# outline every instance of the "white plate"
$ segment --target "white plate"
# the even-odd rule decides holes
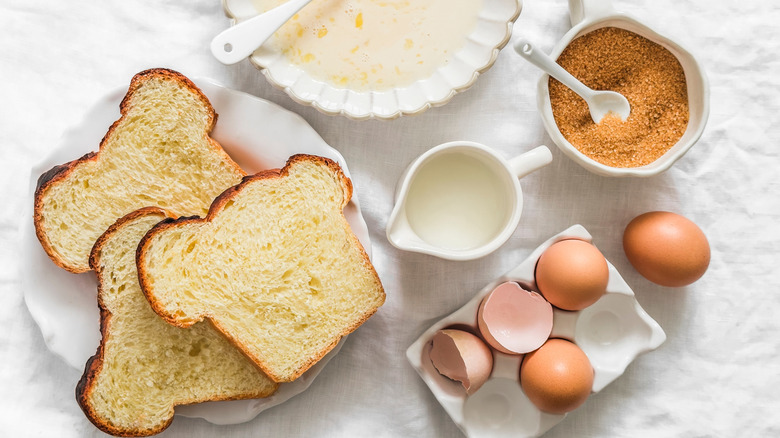
[[[565,418],[565,414],[558,415],[542,412],[531,403],[522,390],[519,381],[519,371],[523,355],[505,355],[494,350],[494,363],[491,375],[487,382],[471,396],[467,396],[460,385],[442,376],[433,366],[428,355],[431,339],[438,330],[449,327],[467,327],[476,333],[476,314],[482,299],[500,284],[509,281],[519,283],[524,289],[537,291],[534,274],[537,261],[544,251],[556,242],[566,239],[578,239],[591,242],[591,235],[580,225],[574,225],[541,244],[523,262],[506,274],[487,285],[461,308],[432,325],[407,350],[407,358],[458,427],[469,437],[491,438],[504,437],[527,438],[540,436]],[[552,338],[562,338],[571,341],[580,347],[589,359],[594,370],[592,393],[596,393],[620,376],[635,358],[660,346],[667,339],[664,331],[639,305],[632,290],[611,263],[607,262],[609,271],[609,281],[604,295],[595,303],[581,311],[565,311],[554,308]]]
[[[522,0],[483,0],[483,5],[477,19],[477,23],[461,49],[455,52],[450,62],[440,67],[429,77],[420,79],[410,85],[383,91],[359,92],[334,86],[311,77],[304,71],[289,62],[285,56],[278,51],[263,46],[250,56],[251,63],[261,70],[271,84],[284,91],[296,102],[314,107],[325,114],[345,116],[352,119],[393,119],[401,116],[418,114],[431,107],[444,105],[456,94],[472,86],[480,74],[488,70],[494,63],[500,51],[510,39],[513,25],[522,10]],[[233,24],[250,18],[258,14],[251,0],[222,0],[226,15],[233,20]]]
[[[33,198],[38,176],[52,167],[75,159],[97,148],[110,125],[120,117],[119,104],[128,89],[123,86],[103,97],[88,111],[80,124],[65,134],[62,141],[49,155],[32,168],[28,193],[28,205],[21,226],[22,284],[26,305],[41,331],[48,348],[76,369],[83,370],[88,358],[95,354],[100,341],[99,314],[96,300],[97,284],[94,273],[72,274],[56,266],[45,253],[35,235],[32,219]],[[245,171],[253,173],[263,169],[282,167],[290,155],[303,153],[323,156],[337,161],[348,177],[349,172],[342,156],[332,148],[299,116],[267,101],[216,84],[208,80],[193,79],[210,100],[218,115],[218,120],[212,135]],[[263,399],[214,402],[176,407],[176,415],[199,417],[216,424],[231,424],[249,421],[262,411],[283,402],[306,389],[325,365],[341,348],[342,342],[296,381],[282,384],[273,396]],[[370,244],[368,230],[361,213],[356,194],[345,209],[346,219],[370,256]]]

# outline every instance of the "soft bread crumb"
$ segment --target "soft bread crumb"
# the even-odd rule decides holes
[[[337,344],[340,338],[353,331],[383,304],[385,296],[381,283],[365,252],[346,221],[342,210],[351,197],[352,186],[335,162],[319,157],[299,155],[292,157],[281,173],[267,173],[249,178],[217,199],[205,220],[187,219],[161,224],[145,237],[139,250],[139,270],[143,289],[156,311],[171,323],[183,326],[207,318],[231,339],[273,379],[279,382],[294,380]]]
[[[139,73],[134,77],[121,106],[122,117],[112,125],[101,143],[99,151],[53,169],[42,176],[35,197],[35,217],[36,233],[44,248],[55,263],[72,272],[89,271],[88,259],[91,248],[99,236],[119,218],[142,207],[153,206],[165,208],[177,216],[204,215],[213,199],[227,188],[238,183],[245,174],[208,134],[215,123],[216,115],[208,100],[194,84],[179,73],[162,69],[154,69]]]
[[[186,329],[170,326],[153,312],[138,283],[134,251],[143,235],[154,225],[167,216],[162,210],[147,208],[123,218],[100,238],[91,257],[91,262],[98,275],[102,339],[98,352],[89,362],[77,389],[77,399],[90,420],[103,431],[117,435],[145,436],[160,432],[172,421],[175,405],[196,403],[205,401],[264,397],[274,392],[277,386],[208,323],[200,323]]]

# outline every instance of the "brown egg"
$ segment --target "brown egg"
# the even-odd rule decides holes
[[[478,337],[468,332],[455,329],[444,329],[436,332],[433,338],[429,356],[432,363],[438,372],[444,376],[461,383],[469,396],[477,391],[487,380],[492,372],[493,362],[492,353],[487,345]]]
[[[640,274],[649,280],[662,286],[677,287],[688,285],[699,279],[707,270],[710,260],[710,247],[706,236],[698,226],[688,219],[675,213],[663,211],[654,211],[637,216],[627,225],[623,237],[623,247],[629,261]]]
[[[544,251],[537,264],[535,275],[537,287],[544,297],[553,305],[565,310],[580,310],[594,303],[605,293],[609,278],[609,270],[606,260],[600,251],[593,245],[585,241],[574,239],[570,239],[557,242]]]
[[[523,360],[520,371],[520,380],[521,386],[526,395],[533,404],[542,411],[555,414],[561,414],[572,411],[584,403],[591,392],[594,378],[594,372],[588,358],[580,348],[570,341],[555,338],[549,340],[537,350],[526,355]]]

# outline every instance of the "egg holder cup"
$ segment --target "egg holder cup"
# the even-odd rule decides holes
[[[554,118],[549,93],[549,75],[544,73],[537,84],[537,107],[548,135],[565,155],[584,168],[598,175],[616,177],[647,177],[659,174],[667,170],[695,144],[703,133],[709,114],[709,89],[708,80],[702,68],[693,55],[678,43],[647,26],[643,20],[613,9],[611,0],[569,0],[570,18],[572,27],[559,41],[550,53],[550,58],[557,59],[573,40],[583,35],[604,27],[617,27],[640,35],[670,51],[679,61],[683,69],[688,90],[689,119],[687,127],[682,137],[663,155],[653,162],[643,166],[628,168],[611,167],[598,162],[579,151],[561,133]]]
[[[448,328],[461,329],[480,336],[477,321],[477,314],[481,300],[503,282],[516,282],[526,290],[537,291],[534,275],[537,261],[545,250],[558,241],[577,238],[591,243],[592,237],[582,225],[574,225],[541,244],[518,266],[486,286],[461,308],[430,327],[406,350],[407,358],[456,425],[469,437],[492,436],[533,437],[540,436],[565,418],[565,414],[551,414],[540,411],[524,394],[519,382],[519,371],[523,356],[504,354],[492,348],[494,364],[488,382],[469,397],[460,383],[443,376],[435,369],[429,357],[432,338],[438,330]],[[666,335],[660,326],[642,309],[630,288],[612,264],[608,260],[609,278],[606,293],[595,303],[581,311],[566,311],[553,307],[553,326],[550,338],[562,338],[573,342],[586,354],[594,370],[594,380],[591,394],[598,392],[621,375],[632,361],[641,354],[655,349],[665,341]]]

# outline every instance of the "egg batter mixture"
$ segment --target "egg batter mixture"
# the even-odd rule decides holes
[[[429,77],[435,70],[448,62],[453,54],[465,44],[467,35],[474,29],[483,0],[313,0],[281,28],[267,43],[270,47],[281,52],[293,63],[315,78],[337,86],[360,91],[379,91],[410,84],[417,80]],[[287,0],[252,0],[257,11],[264,12],[282,4]]]

